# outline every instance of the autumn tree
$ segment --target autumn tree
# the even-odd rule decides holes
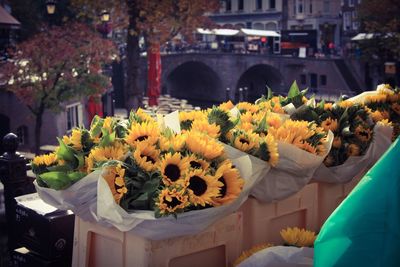
[[[383,66],[383,62],[388,61],[399,61],[400,57],[400,21],[399,17],[400,9],[400,1],[396,0],[363,0],[359,7],[359,18],[361,25],[361,31],[374,34],[374,38],[363,40],[359,42],[363,52],[364,59],[371,63]]]
[[[139,38],[144,37],[146,42],[147,48],[155,47],[168,41],[180,33],[188,38],[192,36],[195,28],[210,25],[211,21],[205,16],[207,12],[211,12],[215,10],[219,7],[219,0],[144,0],[140,1],[136,0],[115,1],[105,0],[96,1],[92,0],[72,0],[73,5],[80,10],[85,10],[89,17],[93,17],[104,9],[110,10],[112,20],[114,27],[122,27],[127,29],[127,53],[126,57],[127,63],[127,79],[125,89],[128,98],[127,108],[132,108],[136,109],[142,105],[143,88],[139,88],[138,84],[139,58],[140,60]],[[80,15],[84,16],[81,11]]]
[[[103,93],[109,83],[109,78],[101,73],[102,65],[111,61],[116,52],[114,45],[109,41],[102,38],[95,32],[83,24],[74,23],[61,27],[53,27],[37,34],[31,38],[17,45],[15,52],[11,56],[11,60],[1,67],[1,71],[8,82],[7,89],[15,94],[28,108],[35,118],[35,152],[39,152],[43,113],[47,110],[58,111],[64,110],[63,102],[85,96]]]

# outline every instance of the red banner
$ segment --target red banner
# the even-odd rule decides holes
[[[158,45],[154,45],[147,51],[148,57],[148,89],[147,91],[149,99],[149,104],[150,106],[154,106],[158,104],[158,98],[161,92],[161,65],[160,46]]]
[[[95,115],[97,115],[101,117],[103,117],[103,111],[101,99],[99,96],[92,96],[94,95],[90,96],[89,97],[87,104],[87,108],[89,123],[90,123]]]

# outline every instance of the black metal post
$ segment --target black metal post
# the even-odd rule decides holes
[[[15,212],[16,204],[15,197],[29,193],[34,192],[33,186],[27,175],[27,167],[25,158],[17,152],[18,144],[18,138],[14,133],[10,133],[3,137],[3,146],[5,153],[0,158],[0,179],[4,186],[5,213],[6,215],[8,238],[8,248],[10,252],[17,247],[17,237],[15,229]]]

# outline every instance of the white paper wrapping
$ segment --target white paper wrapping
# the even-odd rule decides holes
[[[251,256],[236,266],[239,267],[312,267],[313,265],[314,249],[305,247],[300,248],[287,246],[276,246],[261,250]]]
[[[294,145],[282,142],[278,142],[279,161],[276,167],[273,167],[261,181],[255,186],[251,192],[251,195],[263,202],[272,202],[284,199],[300,191],[304,186],[308,184],[317,168],[319,167],[330,150],[333,139],[333,134],[330,130],[328,134],[328,139],[325,146],[327,152],[321,156],[315,155],[299,148]]]
[[[322,163],[318,168],[314,174],[313,179],[317,181],[332,183],[344,183],[348,182],[368,168],[372,166],[381,156],[389,147],[391,143],[392,133],[393,130],[392,127],[383,125],[379,123],[375,125],[374,130],[373,140],[370,145],[365,154],[361,156],[352,156],[347,159],[343,164],[337,166],[331,167],[327,167]]]
[[[70,210],[74,212],[74,214],[87,221],[95,221],[95,216],[92,212],[96,210],[97,192],[97,181],[100,176],[101,170],[96,170],[83,178],[68,188],[64,190],[56,190],[49,188],[42,187],[38,185],[35,179],[34,184],[38,194],[42,200],[48,204],[53,206],[61,210]]]
[[[154,211],[136,211],[133,213],[128,213],[119,206],[114,200],[111,192],[105,180],[101,178],[98,181],[97,218],[100,223],[111,225],[122,231],[131,231],[140,236],[153,240],[158,240],[170,238],[178,236],[195,234],[205,229],[213,223],[220,219],[237,210],[248,197],[250,191],[270,169],[270,165],[266,162],[226,145],[225,150],[228,158],[230,158],[235,166],[240,172],[245,181],[243,190],[237,199],[229,204],[217,207],[200,210],[186,212],[178,215],[176,220],[173,216],[159,218],[155,218]]]

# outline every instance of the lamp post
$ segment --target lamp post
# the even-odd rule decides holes
[[[53,22],[53,18],[55,13],[56,7],[56,1],[54,0],[47,0],[46,3],[46,10],[49,17],[49,26],[52,26]]]
[[[102,23],[102,30],[103,38],[107,38],[108,32],[108,23],[110,19],[110,14],[107,10],[103,10],[100,14],[100,18]]]

